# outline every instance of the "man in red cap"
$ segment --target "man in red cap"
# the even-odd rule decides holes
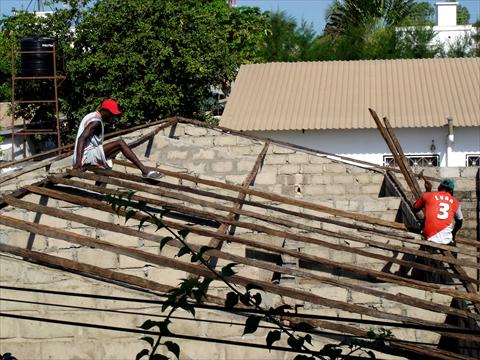
[[[108,121],[112,120],[114,116],[121,114],[117,104],[113,99],[107,99],[101,103],[101,110],[87,114],[80,123],[76,139],[73,157],[73,169],[81,169],[83,165],[93,165],[108,169],[112,168],[112,162],[108,157],[121,151],[120,152],[140,169],[143,177],[154,179],[161,177],[158,172],[143,165],[135,154],[121,138],[103,145],[104,135],[104,130],[103,121]]]

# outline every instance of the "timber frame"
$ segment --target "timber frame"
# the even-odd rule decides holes
[[[149,230],[110,222],[55,207],[28,201],[28,195],[38,195],[45,198],[91,209],[96,212],[116,215],[104,197],[123,191],[133,191],[132,201],[146,201],[154,211],[167,210],[176,216],[164,215],[163,224],[175,230],[188,229],[190,233],[205,239],[205,243],[190,242],[195,250],[206,244],[215,248],[205,253],[213,266],[226,261],[238,263],[247,271],[253,269],[282,274],[328,286],[368,295],[414,308],[480,322],[480,295],[475,289],[480,283],[479,279],[469,276],[462,268],[480,269],[477,240],[457,239],[460,247],[428,243],[411,233],[402,224],[262,191],[252,187],[271,143],[350,163],[386,174],[403,174],[415,197],[419,194],[417,178],[403,161],[389,123],[383,128],[373,109],[372,115],[395,156],[400,169],[388,168],[260,137],[251,137],[264,145],[252,169],[240,185],[207,179],[158,167],[164,178],[154,183],[130,172],[131,163],[115,159],[115,166],[125,171],[90,168],[86,171],[67,169],[60,174],[51,174],[41,181],[0,197],[0,211],[14,208],[41,216],[48,216],[98,229],[105,232],[135,237],[152,244],[159,244],[163,236]],[[353,316],[388,322],[479,344],[480,334],[440,322],[389,312],[381,309],[327,298],[288,284],[275,283],[246,276],[240,273],[228,278],[232,284],[243,286],[254,284],[263,288],[265,292],[281,296],[287,303],[292,300],[340,310]],[[118,254],[160,267],[175,269],[196,277],[212,277],[201,264],[116,244],[114,240],[110,241],[12,217],[5,211],[0,213],[1,226]],[[24,260],[58,268],[103,280],[164,294],[172,288],[158,282],[24,248],[7,243],[0,243],[0,252],[20,257]],[[280,245],[276,239],[283,239],[295,244],[331,250],[428,272],[435,272],[452,278],[458,286],[446,286],[422,281],[388,272],[334,260]],[[436,348],[436,343],[430,345],[393,341],[388,344],[388,353],[409,356],[428,356],[440,359],[469,359],[466,357]],[[322,272],[304,267],[292,268],[230,252],[225,244],[232,244],[280,256],[287,256],[316,265]],[[414,289],[464,300],[472,305],[470,312],[402,293],[392,293],[373,284],[383,283],[405,289]],[[318,328],[362,337],[368,335],[365,327],[332,320],[303,320]],[[162,130],[182,123],[197,126],[207,126],[194,120],[176,117],[149,124],[153,130],[129,144],[134,148],[154,138]],[[48,165],[71,154],[71,146],[65,146],[59,150],[70,151],[15,172],[0,176],[0,183]],[[442,269],[400,258],[402,255],[425,258],[446,264]],[[220,127],[209,127],[218,131],[248,137],[244,134]],[[244,229],[260,237],[235,234],[234,229]],[[210,296],[208,302],[222,305],[223,298]],[[436,254],[414,246],[422,245],[437,249]],[[144,221],[144,215],[134,215],[132,222]],[[166,248],[176,249],[179,244],[170,241]],[[336,230],[326,230],[322,224],[334,226]],[[408,196],[400,189],[403,201],[408,201]],[[468,260],[455,258],[455,254],[467,256]],[[361,243],[363,247],[351,246],[349,242]],[[296,321],[285,317],[293,325]],[[263,241],[268,236],[273,241]]]

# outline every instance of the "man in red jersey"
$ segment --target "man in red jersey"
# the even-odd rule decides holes
[[[430,241],[442,244],[449,244],[454,241],[455,235],[462,225],[463,221],[463,217],[460,204],[457,199],[453,196],[453,191],[455,186],[453,181],[449,179],[443,179],[438,187],[438,191],[434,192],[429,192],[429,185],[426,181],[426,187],[427,191],[417,201],[414,205],[414,210],[419,211],[423,208],[425,209],[425,223],[423,228],[423,232],[426,237]],[[453,225],[454,219],[456,223]]]

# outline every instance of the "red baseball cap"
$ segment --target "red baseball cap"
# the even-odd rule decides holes
[[[104,109],[109,111],[113,114],[116,115],[120,115],[121,113],[118,107],[118,104],[112,99],[107,99],[103,101],[101,105],[101,109]]]

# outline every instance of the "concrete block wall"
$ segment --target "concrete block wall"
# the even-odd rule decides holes
[[[318,203],[337,208],[393,220],[399,205],[399,198],[378,198],[384,175],[375,171],[337,162],[328,158],[298,152],[271,144],[254,187],[267,191]],[[151,143],[147,143],[136,149],[136,153],[149,165],[197,175],[201,177],[240,184],[248,174],[263,146],[260,142],[208,129],[179,123],[174,133],[169,129],[163,130]],[[93,249],[80,247],[58,240],[35,236],[33,243],[33,249],[78,261],[113,269],[170,285],[176,285],[180,279],[188,276],[184,272],[145,264],[137,260]],[[125,352],[138,352],[138,336],[123,335],[110,341],[103,341],[105,335],[83,337],[83,333],[60,339],[53,345],[47,340],[34,340],[31,354],[45,355],[50,352],[55,355],[62,347],[69,347],[67,358],[75,358],[70,337],[76,339],[84,345],[80,357],[90,358],[95,351],[101,351],[102,357],[133,358],[130,354],[124,357]],[[433,319],[436,315],[396,303],[392,303],[360,293],[304,279],[284,277],[282,285],[295,287],[326,297],[410,316]],[[42,216],[39,220],[41,224],[50,225],[158,254],[158,247],[155,243],[90,228],[82,225]],[[384,262],[322,247],[286,240],[285,247],[346,263],[356,264],[378,270],[385,266]],[[305,310],[319,314],[354,317],[355,315],[339,310],[327,308],[273,295],[265,296],[265,301],[275,307],[285,302],[303,305]],[[0,241],[19,246],[26,246],[32,239],[28,234],[3,227],[0,227]],[[215,358],[231,358],[233,350],[223,347],[207,346],[198,351],[191,352],[191,357],[206,354]],[[237,228],[236,234],[282,246],[284,239],[253,233],[249,230]],[[239,266],[239,274],[268,281],[273,277],[270,271]],[[21,184],[40,179],[47,173],[43,169],[7,184],[8,190],[17,188]],[[91,216],[94,211],[59,201],[47,205]],[[36,217],[27,212],[6,207],[1,213],[31,221]],[[14,271],[29,281],[35,281],[35,271],[23,270],[24,263],[18,262]],[[224,246],[224,250],[245,257],[246,246],[232,243]],[[425,339],[425,332],[406,332],[401,329],[395,329],[399,337]],[[7,338],[11,348],[20,350],[24,339],[19,334]],[[95,218],[123,224],[122,220],[112,215],[95,212]],[[50,171],[59,172],[72,163],[69,158],[52,165]],[[224,296],[228,289],[215,283],[212,287],[212,295]],[[340,230],[337,226],[312,222],[311,225],[334,231]],[[149,130],[143,130],[126,136],[125,141],[129,142]],[[339,273],[318,270],[319,274],[326,277],[339,278]],[[302,234],[327,241],[339,241],[303,231]],[[426,291],[410,295],[426,299],[432,296]],[[161,255],[174,256],[176,250],[166,247]],[[39,203],[40,197],[28,194],[26,200]],[[265,352],[264,358],[290,358],[287,354],[280,357]],[[388,292],[400,291],[394,285],[384,285]],[[116,167],[116,170],[137,173],[136,169]],[[167,177],[161,180],[173,183],[182,183],[176,179]],[[230,191],[214,189],[218,193],[237,196]],[[196,238],[195,243],[207,243],[208,238]],[[66,278],[61,282],[62,286],[70,286],[70,279]],[[113,293],[118,293],[116,287],[108,285],[107,289]],[[411,294],[412,289],[402,288],[400,293]],[[298,260],[292,257],[292,266],[299,266]],[[187,348],[194,349],[200,344],[190,344]],[[350,245],[366,248],[365,243]],[[206,186],[195,185],[200,189],[210,189]],[[87,281],[85,288],[95,287]],[[16,325],[20,333],[24,325]],[[130,324],[138,325],[136,317]],[[241,220],[255,222],[242,216]],[[5,260],[0,258],[0,265],[5,264]],[[392,255],[386,251],[378,251],[383,254]],[[129,222],[130,226],[135,227],[135,222]]]

